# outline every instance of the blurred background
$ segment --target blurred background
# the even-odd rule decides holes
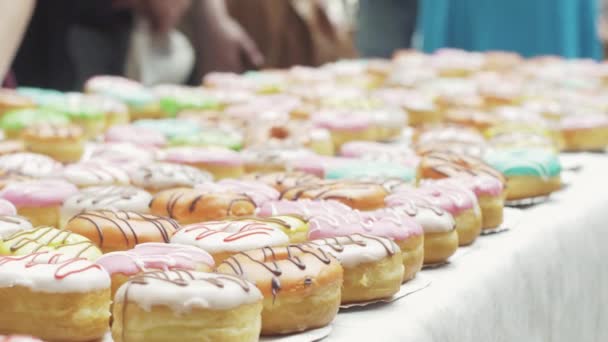
[[[315,66],[340,59],[357,57],[374,58],[388,58],[398,49],[415,48],[428,52],[447,47],[476,51],[503,50],[516,52],[524,56],[555,55],[570,58],[590,58],[601,60],[604,54],[603,42],[608,38],[603,0],[289,0],[24,0],[17,2],[4,2],[1,9],[5,18],[1,32],[4,44],[0,57],[7,84],[16,82],[21,86],[52,88],[65,91],[82,89],[83,83],[92,76],[102,74],[127,76],[148,85],[171,83],[198,85],[205,74],[211,71],[240,72],[257,69],[284,68],[295,65]]]

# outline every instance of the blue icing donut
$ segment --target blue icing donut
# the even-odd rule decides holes
[[[370,161],[359,161],[353,160],[353,163],[332,168],[326,170],[325,177],[329,179],[400,179],[409,182],[414,181],[416,175],[414,169],[409,167],[393,163]]]
[[[498,150],[488,154],[484,159],[491,166],[501,172],[507,177],[514,176],[535,176],[545,178],[557,177],[561,171],[561,165],[558,156],[554,153],[550,151],[541,149],[514,149]]]

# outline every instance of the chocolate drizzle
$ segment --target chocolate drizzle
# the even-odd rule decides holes
[[[45,226],[47,227],[40,227],[29,230],[16,233],[9,237],[4,239],[4,243],[9,244],[11,253],[18,253],[20,249],[33,245],[35,247],[28,253],[35,253],[46,247],[49,247],[55,250],[77,246],[81,246],[81,247],[74,256],[79,257],[91,248],[95,248],[95,246],[90,240],[86,239],[76,242],[67,242],[72,237],[79,236],[69,231],[56,229],[57,228]]]

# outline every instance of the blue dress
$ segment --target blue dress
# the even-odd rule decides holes
[[[452,47],[475,51],[500,50],[514,51],[526,56],[531,56],[552,54],[572,58],[601,58],[602,50],[596,28],[599,11],[597,0],[421,0],[419,28],[423,36],[423,51],[432,52],[443,47]]]

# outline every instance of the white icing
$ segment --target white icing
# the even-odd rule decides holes
[[[335,256],[345,268],[353,268],[361,264],[380,261],[386,257],[398,252],[400,248],[390,239],[381,237],[377,237],[360,234],[355,234],[348,237],[340,237],[314,240],[309,243],[316,245],[321,249]],[[342,250],[338,250],[330,246],[340,246]],[[392,252],[389,254],[386,247]]]
[[[135,186],[160,190],[179,187],[191,187],[200,183],[211,181],[213,177],[210,173],[206,172],[190,166],[178,164],[157,162],[152,164],[142,165],[138,167],[131,172],[132,181]]]
[[[128,185],[130,181],[129,176],[125,170],[117,166],[108,163],[96,162],[91,161],[68,165],[59,173],[60,177],[80,187],[110,185]]]
[[[106,289],[110,288],[110,277],[102,268],[85,259],[74,259],[61,254],[46,252],[41,252],[26,256],[0,257],[0,288],[23,286],[37,292],[56,293],[80,293]],[[67,275],[59,280],[56,275]]]
[[[153,278],[149,276],[145,278],[145,285],[137,282],[128,282],[121,286],[117,292],[115,298],[115,303],[123,303],[126,295],[129,303],[135,303],[143,309],[148,311],[157,305],[167,306],[177,313],[187,312],[195,308],[216,309],[220,310],[233,308],[243,305],[259,302],[262,298],[260,291],[254,285],[234,276],[221,274],[197,272],[170,271],[161,273],[166,278],[173,280],[184,279],[187,285],[178,285],[169,281]],[[212,284],[216,281],[221,282],[222,287]],[[243,289],[242,284],[247,285],[247,290]],[[193,280],[187,275],[192,275]],[[208,279],[213,282],[206,281]]]
[[[0,216],[0,239],[4,239],[18,232],[31,229],[32,225],[28,220],[20,216]]]
[[[427,205],[416,205],[415,201],[412,200],[395,207],[383,209],[387,211],[396,211],[403,212],[409,215],[422,226],[424,233],[440,233],[453,231],[455,228],[455,221],[452,215],[446,211],[438,207],[435,207],[429,204]],[[409,213],[415,213],[412,215]]]
[[[171,239],[171,243],[177,243],[196,246],[210,253],[215,254],[225,252],[240,252],[270,246],[283,246],[289,244],[289,237],[281,230],[272,224],[252,219],[252,220],[221,221],[207,222],[190,225],[184,227],[176,232]]]
[[[16,153],[0,156],[0,169],[15,172],[27,176],[38,178],[45,177],[57,172],[63,167],[60,163],[45,155],[30,153]]]

